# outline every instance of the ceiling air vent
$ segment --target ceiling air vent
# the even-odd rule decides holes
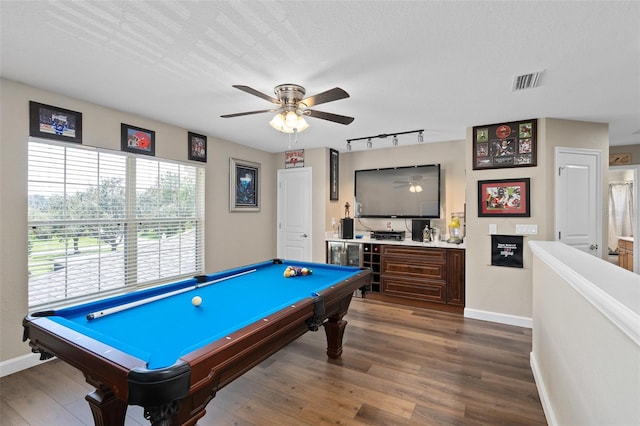
[[[538,84],[543,71],[533,73],[521,75],[514,77],[513,90],[514,91],[522,90],[537,87]]]

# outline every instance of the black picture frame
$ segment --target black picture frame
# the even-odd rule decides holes
[[[337,201],[339,198],[339,152],[334,149],[330,149],[330,164],[329,183],[330,187],[329,196],[330,201]]]
[[[260,211],[260,174],[261,164],[234,158],[230,158],[230,206],[229,208],[231,212],[256,212]]]
[[[530,217],[530,178],[521,178],[517,179],[482,180],[478,182],[478,217]]]
[[[537,119],[532,119],[473,127],[473,170],[524,167],[532,167],[537,166]]]
[[[82,143],[82,113],[54,106],[44,104],[33,101],[29,101],[30,122],[30,136],[61,141],[76,143]]]
[[[192,132],[188,132],[188,159],[194,161],[207,162],[207,136],[202,135]]]
[[[121,124],[121,150],[124,151],[146,155],[155,156],[155,131],[142,128],[122,123]]]
[[[491,266],[497,266],[519,268],[523,268],[523,245],[524,241],[523,236],[513,235],[491,235]]]

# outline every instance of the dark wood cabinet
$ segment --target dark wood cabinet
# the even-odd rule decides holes
[[[363,243],[363,267],[370,268],[372,272],[371,279],[371,285],[368,291],[376,292],[380,292],[381,273],[381,245],[373,243]]]
[[[465,307],[465,251],[460,249],[447,249],[447,304]]]
[[[431,247],[395,244],[391,243],[376,243],[362,242],[362,266],[370,268],[372,272],[371,287],[364,293],[366,297],[397,303],[462,313],[465,305],[465,250],[447,247]]]
[[[383,246],[382,265],[382,293],[392,296],[408,298],[438,303],[447,303],[447,255],[445,249],[393,246]]]

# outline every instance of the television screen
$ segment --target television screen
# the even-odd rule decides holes
[[[356,170],[354,182],[355,190],[355,217],[386,218],[390,217],[407,218],[440,218],[440,164],[428,165],[362,170]]]

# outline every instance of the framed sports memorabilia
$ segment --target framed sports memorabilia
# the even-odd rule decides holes
[[[47,105],[32,101],[29,102],[30,116],[30,136],[76,143],[82,143],[82,113],[54,106]]]
[[[521,179],[510,179],[478,181],[478,217],[530,217],[530,178],[523,178]]]
[[[473,127],[473,170],[521,167],[531,167],[537,165],[537,147],[536,143],[537,131],[537,120],[534,119]]]

